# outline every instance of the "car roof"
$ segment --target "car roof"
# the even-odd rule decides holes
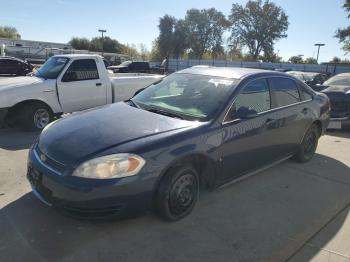
[[[199,66],[193,66],[193,67],[178,71],[175,73],[194,74],[213,76],[220,77],[237,79],[241,79],[245,77],[253,74],[262,73],[272,73],[270,74],[285,76],[286,74],[270,70],[258,69],[247,68],[227,67],[218,67],[201,65]]]
[[[350,77],[350,73],[342,73],[334,75],[335,76],[345,76]]]

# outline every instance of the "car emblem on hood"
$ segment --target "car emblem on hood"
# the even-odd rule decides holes
[[[44,154],[41,154],[40,157],[41,161],[44,162],[48,159],[47,158]]]

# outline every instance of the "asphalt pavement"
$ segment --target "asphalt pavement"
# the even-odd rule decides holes
[[[34,196],[25,177],[28,148],[38,133],[25,133],[15,130],[1,129],[0,137],[0,261],[168,261],[297,261],[350,261],[350,168],[350,133],[332,132],[321,138],[316,156],[310,163],[298,164],[289,160],[247,179],[210,193],[203,192],[197,205],[190,216],[176,223],[166,223],[151,213],[127,219],[98,223],[76,220],[61,214],[40,203]]]

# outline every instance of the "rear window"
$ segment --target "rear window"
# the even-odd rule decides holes
[[[294,80],[286,78],[278,77],[274,78],[270,78],[269,81],[270,86],[272,94],[274,98],[274,107],[279,107],[286,106],[292,104],[297,103],[301,101],[299,92],[296,84]]]
[[[309,87],[303,85],[299,83],[298,82],[298,86],[302,96],[301,98],[305,101],[305,100],[309,100],[313,98],[312,92]]]

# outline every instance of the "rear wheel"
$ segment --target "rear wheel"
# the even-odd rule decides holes
[[[22,106],[21,106],[17,112],[17,123],[19,124],[20,128],[26,131],[36,131],[41,130],[53,120],[53,115],[51,109],[43,103],[33,102],[34,103],[29,103]]]
[[[318,128],[314,123],[306,133],[297,153],[294,155],[293,159],[297,162],[302,162],[300,163],[306,162],[312,159],[314,155],[317,148],[319,136],[320,136]]]
[[[167,173],[163,179],[160,184],[158,193],[156,199],[156,205],[157,213],[163,218],[169,221],[174,221],[179,220],[190,214],[194,207],[198,199],[199,193],[199,180],[198,175],[195,169],[190,166],[181,166],[171,170]]]

